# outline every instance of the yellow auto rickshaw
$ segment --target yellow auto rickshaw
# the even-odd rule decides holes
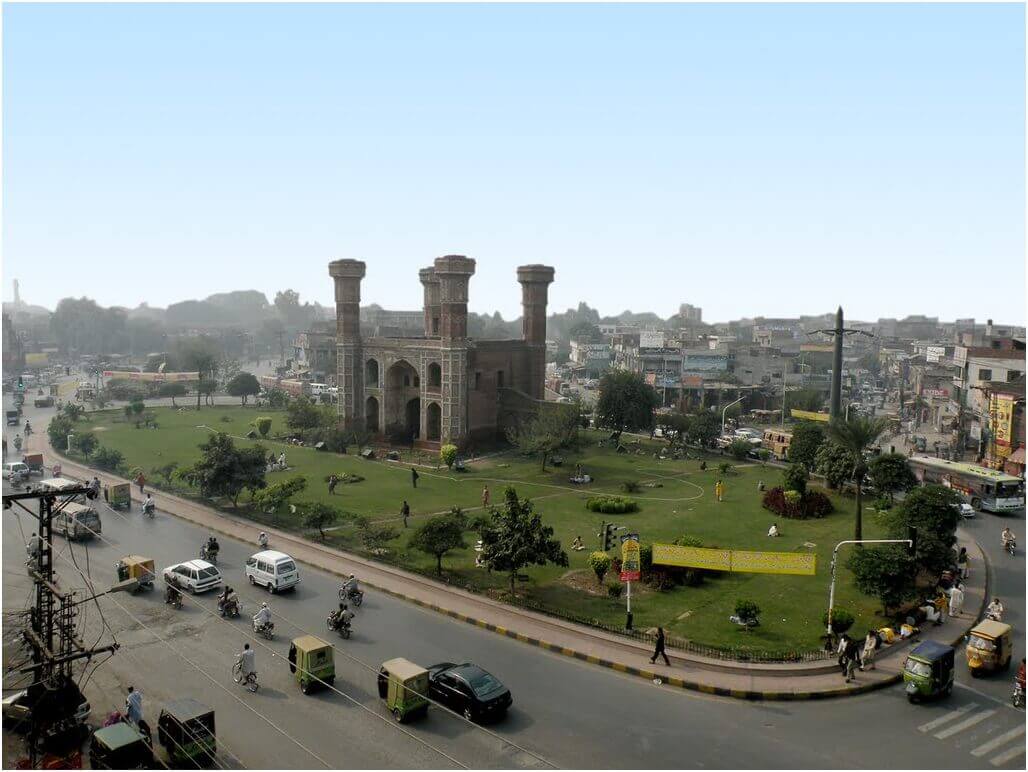
[[[122,508],[129,509],[131,505],[131,497],[130,495],[131,487],[130,483],[112,483],[104,486],[103,492],[105,500],[110,507],[114,509]]]
[[[153,588],[155,576],[154,559],[136,555],[129,555],[120,559],[116,565],[119,582],[125,582],[131,580],[135,580],[135,585],[132,589],[132,593],[140,589],[149,590]]]
[[[1009,667],[1012,654],[1012,627],[1008,624],[986,619],[974,627],[969,633],[965,651],[969,672],[976,677],[986,672]]]
[[[319,686],[331,686],[335,678],[333,649],[330,644],[314,636],[308,635],[293,639],[289,652],[290,671],[294,673],[303,693],[308,694]]]
[[[386,701],[387,708],[398,722],[406,722],[410,717],[426,715],[428,709],[429,679],[428,670],[403,658],[394,658],[382,664],[377,681],[379,696]]]

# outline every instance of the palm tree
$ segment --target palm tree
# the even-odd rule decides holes
[[[853,416],[847,421],[836,418],[829,425],[829,438],[849,452],[853,458],[856,495],[855,540],[862,539],[862,483],[867,470],[864,454],[886,430],[889,422],[884,418],[872,418],[861,416]]]

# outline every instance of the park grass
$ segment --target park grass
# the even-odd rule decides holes
[[[530,498],[566,548],[580,535],[589,549],[569,553],[570,567],[530,566],[518,590],[523,600],[558,612],[618,627],[624,623],[625,602],[582,588],[596,580],[587,566],[588,553],[597,547],[600,521],[613,521],[639,533],[644,544],[691,536],[710,547],[813,553],[818,557],[815,577],[758,574],[717,574],[697,586],[662,592],[634,583],[633,610],[637,630],[663,626],[671,635],[713,647],[772,652],[806,651],[816,648],[823,631],[820,620],[826,604],[832,550],[836,543],[853,535],[853,500],[830,494],[837,511],[819,520],[784,520],[761,508],[757,483],[778,484],[780,471],[754,463],[738,464],[727,478],[723,503],[713,500],[717,458],[702,472],[697,461],[660,460],[651,455],[662,443],[642,440],[636,446],[646,454],[616,454],[610,446],[598,447],[599,432],[583,432],[583,449],[567,457],[564,467],[542,469],[539,462],[506,452],[470,462],[462,474],[436,466],[419,466],[418,488],[413,490],[406,452],[399,463],[326,453],[269,440],[262,443],[276,454],[285,450],[290,470],[268,474],[269,485],[301,473],[309,483],[299,500],[324,502],[398,528],[382,559],[426,573],[435,573],[435,558],[407,548],[415,527],[429,516],[457,505],[470,512],[482,512],[482,486],[490,487],[492,504],[501,501],[504,485],[513,484],[521,497]],[[150,470],[171,463],[187,466],[199,457],[198,446],[214,431],[224,431],[243,443],[256,415],[273,416],[272,434],[284,430],[283,412],[222,406],[200,410],[163,408],[153,410],[160,429],[138,428],[113,411],[90,414],[87,421],[103,444],[123,452],[128,468],[141,467],[151,482],[157,482]],[[508,577],[474,567],[474,534],[467,534],[468,548],[451,552],[442,559],[447,579],[503,597]],[[840,568],[836,602],[856,615],[855,631],[883,621],[875,616],[878,602],[857,592],[847,569]],[[585,498],[598,493],[629,495],[641,508],[634,514],[600,515],[585,509]],[[727,621],[738,599],[754,600],[762,610],[760,627],[747,632]],[[341,527],[330,531],[328,542],[347,549],[362,550],[353,528]],[[262,521],[301,530],[294,515],[267,516],[248,511],[244,493],[239,511]],[[331,497],[324,480],[331,473],[361,474],[363,482],[338,486]],[[596,481],[585,488],[568,484],[569,472],[578,462]],[[865,538],[874,538],[883,532],[872,511],[865,512]],[[618,486],[628,480],[662,485],[626,494]],[[403,529],[397,512],[405,499],[411,508],[410,528]],[[783,535],[774,541],[765,536],[770,523],[776,520]],[[569,572],[586,573],[575,582],[569,581]],[[231,503],[216,502],[230,511]]]

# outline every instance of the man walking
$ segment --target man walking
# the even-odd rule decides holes
[[[337,475],[333,474],[329,477],[328,484],[328,491],[330,495],[334,495],[335,489],[338,483],[338,479]]]
[[[143,495],[146,479],[142,471],[140,471],[135,480],[135,481],[139,488],[140,495]]]
[[[138,724],[142,719],[142,696],[140,692],[134,690],[134,686],[128,686],[128,692],[125,703],[126,707],[126,717],[128,721],[134,724]]]
[[[417,487],[417,483],[419,475],[416,469],[412,466],[411,471],[412,486],[415,490]]]
[[[490,496],[490,492],[487,485],[483,487],[482,496],[482,504],[483,508],[487,508],[489,506]]]
[[[406,528],[408,527],[408,518],[410,514],[410,508],[408,503],[405,499],[402,504],[401,511],[400,513],[403,521],[403,527]]]
[[[950,590],[949,603],[949,615],[952,617],[960,617],[965,596],[963,586],[958,580]]]
[[[874,630],[868,630],[867,634],[864,641],[863,648],[861,653],[860,670],[871,669],[875,669],[874,662],[874,658],[878,644],[878,637]]]
[[[655,650],[650,660],[651,664],[654,664],[658,656],[662,656],[666,666],[670,667],[670,662],[665,651],[665,634],[662,627],[657,627],[657,635],[655,645]]]

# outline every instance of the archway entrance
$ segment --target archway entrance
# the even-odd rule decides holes
[[[408,361],[400,360],[385,370],[382,412],[379,420],[383,429],[390,437],[397,436],[396,442],[401,436],[404,443],[410,441],[411,429],[418,430],[420,426],[420,402],[415,409],[410,407],[410,401],[417,401],[420,396],[420,380],[414,367]],[[410,419],[410,410],[417,410],[417,417],[412,423]]]
[[[441,409],[438,403],[433,402],[428,405],[426,419],[426,440],[438,442],[441,437]]]
[[[380,431],[379,402],[376,397],[372,396],[367,398],[365,408],[365,419],[367,431],[373,434],[378,434]]]
[[[408,401],[405,407],[405,428],[408,436],[412,441],[420,438],[420,417],[421,413],[420,398],[415,398]]]

